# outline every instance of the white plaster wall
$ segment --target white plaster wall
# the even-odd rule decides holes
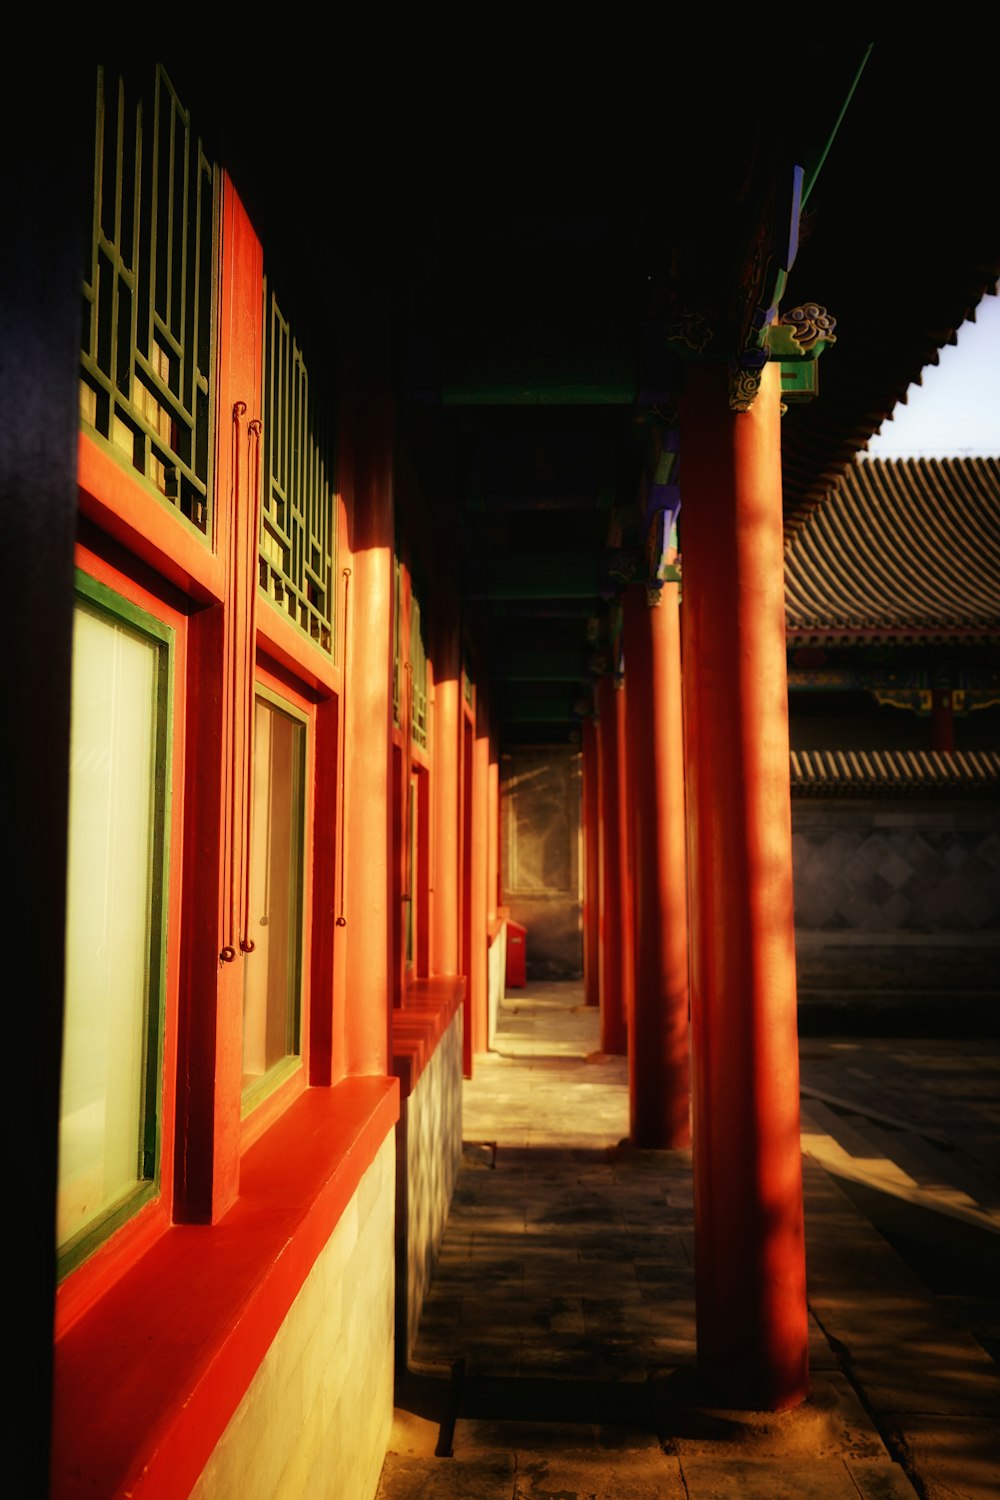
[[[398,1211],[398,1235],[405,1229],[406,1243],[397,1245],[399,1283],[397,1308],[401,1335],[405,1313],[406,1349],[398,1352],[407,1358],[414,1345],[422,1309],[445,1228],[462,1156],[463,1013],[459,1008],[409,1098],[403,1101],[398,1131],[398,1159],[400,1172]]]
[[[369,1500],[377,1490],[392,1419],[393,1397],[393,1223],[395,1140],[389,1135],[309,1275],[191,1495],[198,1500]]]
[[[488,1023],[487,1046],[490,1051],[494,1049],[500,1006],[505,996],[506,986],[507,924],[504,920],[488,950]]]

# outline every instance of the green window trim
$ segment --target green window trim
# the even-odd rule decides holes
[[[255,724],[257,702],[262,702],[298,728],[291,788],[294,818],[290,833],[290,842],[293,854],[290,870],[289,905],[295,909],[296,919],[291,933],[292,949],[289,959],[287,996],[291,1003],[286,1014],[286,1053],[259,1075],[244,1083],[241,1095],[241,1118],[246,1118],[288,1078],[303,1067],[302,1044],[304,975],[303,970],[304,935],[307,918],[303,900],[305,888],[305,863],[307,854],[306,821],[306,779],[308,774],[310,721],[308,716],[281,695],[258,681],[255,685]],[[244,954],[244,966],[260,960],[260,953]]]
[[[145,1037],[140,1136],[137,1165],[139,1181],[95,1219],[57,1249],[57,1272],[60,1280],[77,1267],[144,1206],[158,1196],[160,1189],[162,1137],[162,1094],[166,984],[167,906],[172,789],[173,701],[173,628],[77,569],[76,595],[79,602],[112,622],[126,624],[156,646],[153,753],[153,805],[151,809],[150,888],[144,1030]]]

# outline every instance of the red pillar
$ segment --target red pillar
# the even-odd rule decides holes
[[[953,694],[950,688],[933,688],[932,693],[932,747],[936,752],[953,753],[955,749],[953,706]]]
[[[689,1098],[686,855],[678,584],[664,583],[654,606],[648,602],[646,586],[634,583],[625,592],[624,635],[629,798],[631,818],[635,960],[634,998],[629,1037],[630,1131],[633,1144],[646,1149],[673,1149],[690,1144]]]
[[[723,1404],[777,1410],[797,1404],[809,1393],[803,1228],[784,611],[778,366],[766,366],[759,395],[748,414],[728,410],[725,368],[703,367],[689,385],[681,416],[685,505],[682,537],[684,564],[683,634],[691,909],[693,1084],[698,1364],[708,1387]]]
[[[457,621],[448,618],[440,623],[433,662],[434,673],[432,799],[433,839],[432,866],[431,973],[454,975],[459,972],[460,929],[459,860],[459,823],[460,665]]]
[[[498,747],[493,733],[490,734],[489,745],[487,812],[487,917],[488,935],[492,938],[498,920],[499,889],[500,803]]]
[[[584,857],[583,945],[584,951],[584,991],[586,1004],[597,1007],[600,1002],[600,934],[599,823],[600,812],[598,731],[596,721],[591,717],[585,721],[583,731],[583,811]]]
[[[385,1074],[389,1065],[388,1014],[392,985],[392,925],[398,913],[392,902],[392,635],[394,512],[392,473],[393,410],[389,396],[377,388],[359,400],[352,537],[351,616],[347,646],[347,676],[350,695],[345,708],[345,746],[346,768],[342,893],[347,925],[339,929],[346,944],[346,983],[351,1002],[345,1020],[346,1063],[349,1074]]]
[[[485,695],[481,686],[476,687],[476,721],[472,771],[472,831],[471,868],[470,954],[468,981],[470,1002],[472,1058],[488,1050],[488,981],[487,968],[489,933],[488,924],[489,812],[489,779],[490,757],[489,723]]]
[[[606,1053],[624,1055],[627,1051],[627,1018],[631,1001],[632,963],[633,953],[629,888],[628,833],[624,744],[625,689],[608,674],[600,679],[598,694],[600,725],[601,798],[603,813],[603,943],[601,985],[601,1049]]]

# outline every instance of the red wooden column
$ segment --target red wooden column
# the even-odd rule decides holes
[[[583,731],[583,806],[584,866],[583,935],[584,963],[584,991],[586,1004],[597,1007],[600,1002],[600,927],[599,820],[600,816],[598,728],[595,720],[590,718],[585,721]]]
[[[626,708],[635,944],[634,1000],[629,1035],[630,1131],[633,1144],[646,1149],[672,1149],[690,1144],[689,1085],[686,854],[678,585],[665,583],[655,604],[648,602],[646,585],[633,583],[625,590],[624,643],[627,690]]]
[[[472,770],[470,958],[468,979],[471,1025],[471,1058],[487,1051],[488,1023],[488,975],[487,970],[489,934],[488,902],[489,834],[489,789],[490,747],[488,705],[483,688],[479,684],[476,691],[475,739],[473,745]]]
[[[390,396],[375,382],[358,400],[353,521],[345,732],[346,764],[343,899],[347,925],[338,929],[346,943],[346,985],[351,1001],[346,1018],[346,1062],[351,1074],[387,1073],[393,961],[392,925],[398,915],[392,899],[392,724],[394,513],[392,474],[393,411]]]
[[[192,614],[190,638],[191,706],[185,768],[184,890],[188,893],[182,950],[174,1212],[180,1222],[215,1223],[233,1204],[239,1193],[244,963],[248,961],[231,934],[232,891],[239,888],[244,853],[243,788],[233,771],[250,727],[238,704],[246,704],[253,658],[244,637],[252,551],[248,545],[245,477],[237,483],[234,441],[220,441],[216,491],[219,501],[217,555],[227,560],[225,602]],[[263,251],[247,213],[227,176],[223,188],[219,346],[219,421],[230,434],[241,403],[240,433],[260,414]]]
[[[605,1053],[624,1055],[627,1051],[627,1019],[631,1001],[633,947],[629,879],[626,770],[624,750],[625,686],[616,684],[610,674],[600,678],[598,693],[600,730],[601,801],[603,812],[603,942],[601,982],[601,1048]]]
[[[460,661],[457,619],[451,616],[438,620],[434,651],[433,758],[431,787],[433,836],[431,875],[431,973],[454,975],[459,972],[460,930],[459,854],[460,850],[460,773],[459,760],[460,732]]]
[[[953,705],[953,694],[950,688],[936,688],[932,688],[932,706],[931,715],[932,737],[932,748],[937,751],[953,754],[955,747]]]
[[[748,414],[728,410],[726,369],[708,366],[697,370],[682,405],[684,602],[683,635],[691,908],[694,1167],[698,1364],[705,1383],[722,1404],[777,1410],[798,1404],[808,1393],[807,1324],[803,1228],[784,611],[778,365],[767,365],[757,399]]]
[[[499,754],[494,732],[490,733],[489,744],[488,785],[487,802],[487,926],[491,939],[495,929],[498,917],[499,893],[500,822]]]

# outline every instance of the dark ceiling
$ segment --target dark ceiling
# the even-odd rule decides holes
[[[589,692],[596,623],[606,613],[608,532],[614,511],[635,508],[648,413],[670,410],[686,371],[666,346],[664,322],[679,301],[712,303],[733,321],[732,292],[773,186],[794,162],[806,169],[799,248],[781,306],[816,300],[837,319],[837,340],[819,362],[819,399],[790,407],[782,421],[785,527],[795,529],[1000,276],[1000,230],[989,61],[971,40],[945,37],[926,43],[777,47],[766,68],[750,71],[737,45],[710,61],[672,53],[668,81],[605,110],[546,75],[494,79],[477,93],[478,74],[444,90],[417,76],[388,103],[391,119],[334,130],[318,64],[248,107],[246,94],[214,90],[221,150],[268,244],[276,247],[305,290],[346,280],[360,296],[384,297],[402,449],[452,454],[446,491],[458,512],[445,522],[460,532],[462,594],[492,649],[504,741],[572,739]],[[317,198],[316,177],[327,173],[331,191]]]

